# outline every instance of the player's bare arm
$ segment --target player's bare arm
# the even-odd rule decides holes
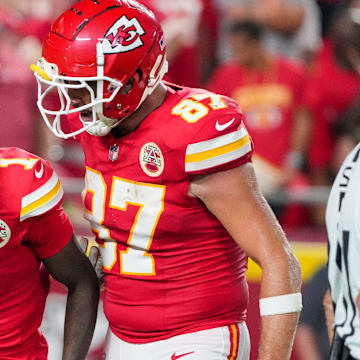
[[[58,281],[64,284],[68,289],[68,296],[66,310],[64,335],[63,360],[78,360],[85,359],[91,342],[95,325],[99,298],[99,287],[97,277],[91,264],[78,246],[74,235],[72,239],[60,252],[49,258],[43,260],[45,266],[52,276]]]
[[[197,178],[191,183],[190,194],[200,198],[211,212],[223,225],[238,244],[262,269],[262,274],[260,298],[271,298],[283,295],[299,293],[301,286],[301,271],[299,263],[293,254],[281,228],[266,201],[259,190],[253,168],[251,164],[246,164],[233,169]],[[259,360],[280,359],[289,359],[299,315],[299,311],[276,315],[262,316],[260,348],[259,349]]]

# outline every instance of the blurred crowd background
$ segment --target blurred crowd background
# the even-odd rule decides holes
[[[182,85],[205,88],[233,98],[239,103],[244,113],[244,121],[254,141],[255,151],[253,161],[261,187],[293,244],[303,266],[304,280],[304,310],[297,335],[293,359],[320,360],[325,359],[329,347],[322,310],[322,295],[326,288],[326,232],[324,222],[324,214],[329,188],[344,158],[360,138],[360,0],[139,0],[154,11],[165,32],[169,70],[165,80]],[[66,192],[65,205],[78,233],[87,235],[89,231],[81,213],[80,191],[82,187],[83,163],[82,153],[76,142],[58,140],[47,130],[36,106],[37,85],[29,66],[41,56],[41,43],[49,31],[51,22],[75,1],[69,0],[0,0],[0,119],[2,126],[0,146],[17,146],[38,154],[51,161],[62,180]],[[62,335],[48,323],[43,327],[57,339]],[[44,322],[55,317],[54,302],[48,301],[50,308]],[[257,283],[258,278],[250,262],[249,269],[250,282]],[[105,330],[100,328],[94,342],[101,344],[101,338]],[[50,360],[57,359],[55,351],[50,347]],[[91,356],[96,359],[96,348]],[[249,290],[256,294],[255,286]]]

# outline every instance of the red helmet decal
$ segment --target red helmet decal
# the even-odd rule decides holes
[[[145,34],[145,32],[143,28],[135,17],[129,20],[124,14],[122,17],[115,22],[107,32],[104,38],[103,43],[103,48],[104,54],[111,54],[127,52],[144,45],[141,36]]]

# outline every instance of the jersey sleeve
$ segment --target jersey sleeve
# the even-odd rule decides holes
[[[27,232],[26,239],[25,239],[29,244],[38,257],[42,259],[50,257],[54,255],[62,249],[70,240],[73,234],[73,227],[68,217],[63,208],[59,204],[55,208],[43,215],[37,217],[32,220]]]
[[[7,218],[13,223],[24,242],[29,244],[35,253],[42,259],[53,255],[63,248],[71,238],[73,231],[72,224],[61,206],[63,191],[56,173],[47,161],[22,149],[16,148],[0,148],[0,174],[4,180],[0,185],[0,213],[6,214]]]
[[[187,146],[185,154],[185,172],[190,175],[207,174],[232,168],[251,161],[251,157],[253,150],[252,142],[247,130],[242,120],[242,114],[237,104],[230,102],[225,111],[213,111],[204,120],[204,124],[195,135]]]
[[[54,208],[61,203],[63,196],[63,190],[57,175],[55,171],[51,167],[48,162],[40,158],[39,160],[31,170],[29,185],[25,194],[23,194],[21,201],[20,218],[20,222],[35,217],[42,215]]]

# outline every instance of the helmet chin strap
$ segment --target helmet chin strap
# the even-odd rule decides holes
[[[92,135],[101,137],[106,135],[110,133],[111,129],[115,126],[120,122],[119,119],[114,119],[108,118],[103,115],[101,115],[100,117],[99,115],[99,120],[92,126],[86,130],[88,133]]]

